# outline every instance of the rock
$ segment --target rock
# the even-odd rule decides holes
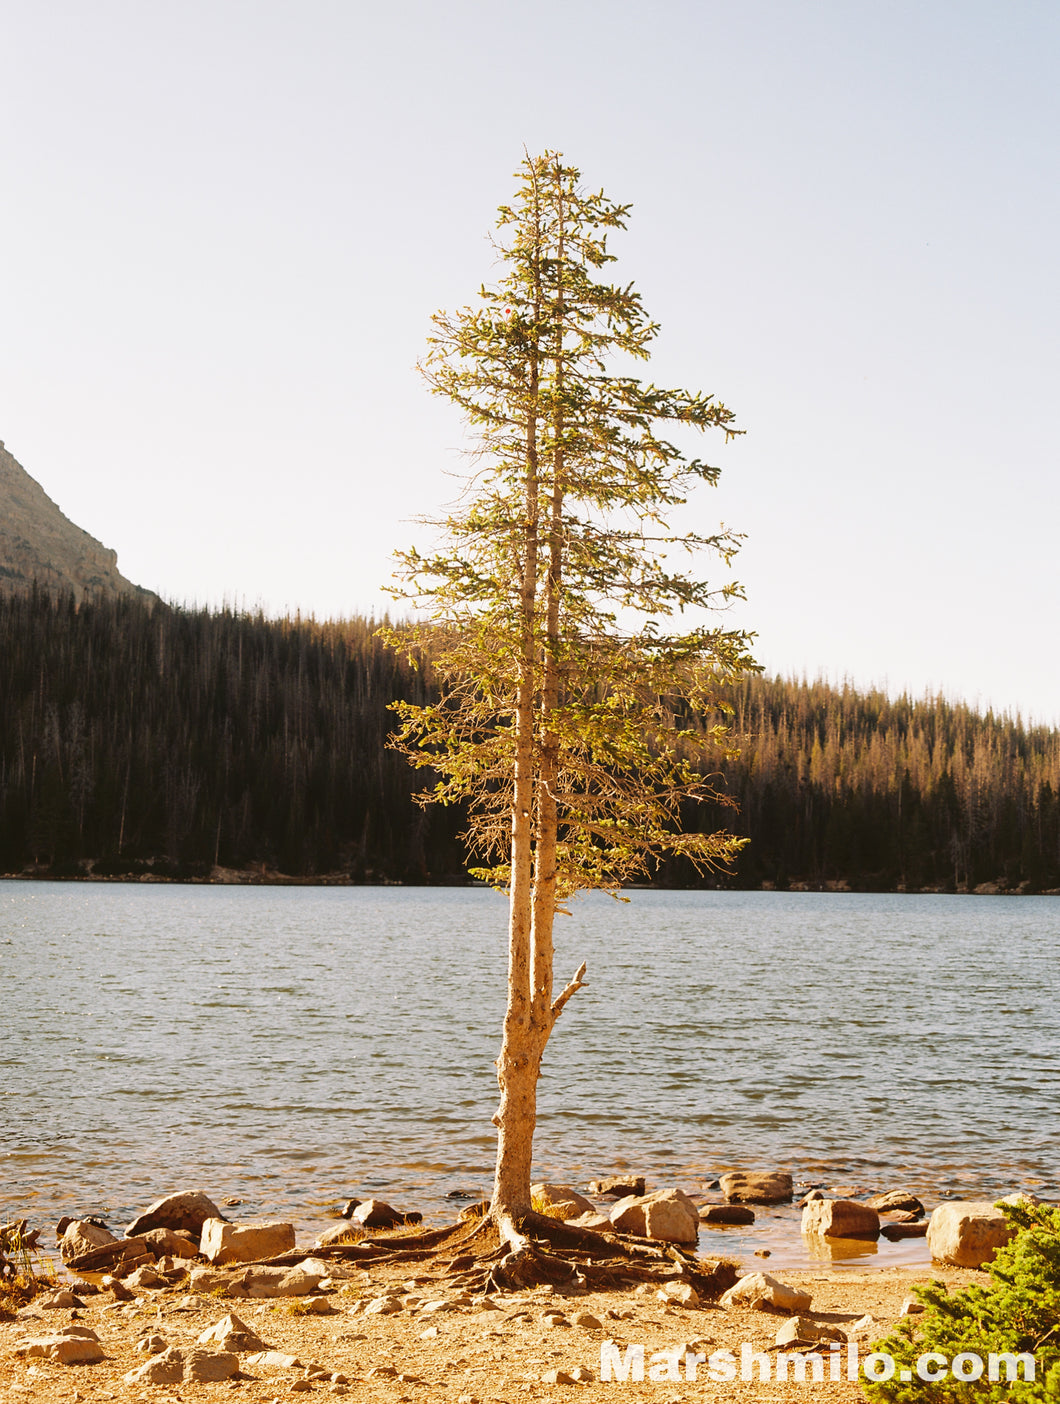
[[[127,1372],[123,1377],[123,1381],[128,1384],[171,1384],[183,1381],[184,1365],[183,1353],[178,1348],[170,1347],[161,1353],[152,1357],[143,1365]]]
[[[369,1199],[357,1205],[351,1216],[352,1222],[367,1228],[384,1228],[407,1224],[414,1224],[422,1221],[422,1213],[402,1213],[384,1201],[376,1199]]]
[[[239,1360],[237,1354],[227,1351],[213,1352],[193,1347],[183,1350],[183,1380],[191,1382],[210,1382],[226,1380],[239,1373]]]
[[[249,1262],[273,1257],[292,1250],[295,1246],[295,1231],[292,1224],[280,1222],[263,1222],[235,1225],[216,1218],[209,1218],[203,1223],[200,1250],[210,1263],[217,1265],[233,1262]]]
[[[299,1357],[275,1350],[267,1350],[250,1355],[246,1361],[247,1366],[256,1369],[278,1369],[285,1370],[306,1368]]]
[[[188,1233],[177,1231],[164,1227],[160,1227],[146,1232],[142,1237],[149,1250],[159,1259],[166,1257],[190,1259],[198,1256],[198,1237],[194,1238]]]
[[[123,1275],[134,1270],[138,1265],[155,1262],[144,1237],[116,1239],[112,1236],[110,1241],[91,1248],[67,1260],[67,1266],[71,1271],[88,1273],[121,1271]]]
[[[823,1199],[810,1202],[803,1210],[801,1228],[802,1234],[849,1239],[876,1240],[880,1233],[880,1221],[877,1211],[855,1200],[839,1199],[833,1200]]]
[[[574,1227],[583,1228],[598,1232],[606,1232],[613,1228],[610,1218],[605,1214],[594,1210],[566,1220],[567,1224]]]
[[[784,1323],[776,1334],[775,1342],[778,1346],[797,1343],[810,1343],[819,1341],[830,1342],[845,1342],[847,1338],[846,1333],[837,1328],[818,1323],[811,1318],[797,1314]]]
[[[888,1223],[912,1223],[922,1221],[923,1215],[914,1211],[908,1210],[896,1210],[887,1212]]]
[[[590,1194],[608,1198],[643,1197],[646,1191],[646,1185],[644,1176],[614,1176],[591,1182],[588,1186]]]
[[[699,1219],[701,1224],[730,1226],[741,1225],[749,1225],[755,1223],[755,1212],[742,1204],[712,1204],[699,1206]]]
[[[337,1310],[325,1295],[311,1295],[304,1298],[302,1308],[307,1314],[322,1315],[337,1314]]]
[[[231,1297],[266,1298],[275,1298],[287,1296],[306,1296],[315,1290],[324,1274],[304,1273],[299,1266],[294,1268],[259,1266],[255,1265],[248,1268],[228,1286],[227,1295]]]
[[[978,1268],[992,1261],[997,1249],[1008,1243],[1016,1231],[1009,1225],[1002,1211],[988,1201],[954,1201],[939,1205],[932,1214],[927,1233],[928,1246],[934,1261],[961,1267]]]
[[[656,1191],[651,1195],[640,1197],[631,1196],[617,1202],[609,1216],[611,1222],[619,1231],[662,1241],[694,1244],[698,1241],[699,1223],[699,1210],[691,1199],[679,1189]]]
[[[105,1358],[101,1344],[93,1332],[86,1330],[84,1334],[68,1334],[64,1332],[23,1341],[16,1346],[15,1352],[17,1356],[30,1358],[39,1357],[67,1365],[95,1363]]]
[[[392,1314],[402,1311],[402,1305],[400,1299],[392,1296],[384,1296],[372,1300],[363,1310],[362,1315],[371,1315],[380,1314],[385,1315]]]
[[[235,1314],[231,1312],[212,1326],[202,1332],[196,1340],[199,1345],[220,1345],[225,1351],[244,1352],[259,1352],[267,1349],[266,1345],[251,1327]]]
[[[240,1280],[239,1275],[232,1272],[224,1272],[208,1268],[198,1268],[191,1271],[188,1282],[189,1287],[196,1293],[207,1294],[223,1294],[233,1285]]]
[[[181,1348],[169,1347],[160,1354],[154,1356],[143,1365],[125,1374],[122,1379],[129,1384],[169,1384],[181,1382],[214,1382],[226,1380],[239,1373],[239,1356],[229,1352],[212,1352],[194,1347]]]
[[[362,1202],[359,1198],[351,1198],[346,1201],[340,1211],[340,1217],[347,1219],[351,1218],[354,1211]]]
[[[53,1292],[45,1294],[37,1298],[36,1304],[43,1309],[80,1309],[84,1307],[84,1303],[71,1289],[60,1289]]]
[[[572,1385],[577,1382],[572,1374],[559,1369],[552,1369],[544,1373],[541,1378],[541,1383],[556,1385]]]
[[[783,1283],[765,1273],[752,1273],[742,1278],[720,1298],[720,1305],[725,1308],[742,1307],[757,1310],[780,1311],[795,1314],[807,1311],[812,1303],[810,1294]]]
[[[791,1175],[783,1172],[760,1173],[736,1171],[721,1176],[720,1186],[726,1200],[731,1203],[749,1203],[768,1204],[790,1202],[793,1197],[793,1183]]]
[[[66,1227],[59,1244],[61,1256],[65,1262],[81,1257],[100,1247],[118,1242],[116,1236],[106,1229],[98,1226],[87,1219],[71,1221]]]
[[[902,1301],[899,1315],[903,1316],[918,1315],[925,1311],[925,1305],[915,1298],[909,1297]]]
[[[1043,1201],[1036,1195],[1028,1191],[1020,1191],[1005,1196],[998,1202],[1013,1205],[1021,1205],[1027,1207],[1032,1207],[1041,1204]]]
[[[908,1191],[893,1191],[872,1197],[866,1201],[868,1207],[875,1209],[878,1213],[911,1212],[918,1216],[924,1215],[924,1207],[921,1201]]]
[[[700,1297],[696,1291],[690,1284],[679,1282],[668,1282],[663,1286],[661,1294],[664,1299],[687,1308],[695,1308],[701,1305]]]
[[[315,1239],[314,1248],[322,1249],[345,1243],[355,1243],[362,1235],[363,1231],[359,1225],[352,1225],[344,1223],[337,1223],[324,1231]]]
[[[141,1338],[136,1342],[135,1349],[139,1354],[156,1355],[168,1349],[168,1342],[162,1335],[155,1333]]]
[[[926,1236],[928,1231],[928,1220],[920,1220],[919,1221],[889,1222],[883,1225],[881,1229],[881,1235],[890,1241]]]
[[[584,1329],[595,1330],[602,1329],[602,1322],[594,1315],[587,1312],[583,1312],[575,1315],[573,1319],[573,1325]]]
[[[167,1285],[164,1278],[151,1267],[145,1265],[136,1269],[124,1279],[127,1286],[135,1292],[144,1289],[160,1290]]]
[[[851,1324],[846,1329],[846,1333],[849,1340],[852,1340],[863,1333],[872,1331],[876,1324],[873,1316],[867,1313]],[[874,1334],[879,1334],[879,1332],[874,1332]]]
[[[132,1300],[135,1294],[117,1277],[110,1275],[104,1275],[101,1280],[101,1286],[110,1292],[116,1302],[126,1302]]]
[[[134,1237],[159,1228],[188,1232],[198,1238],[207,1219],[225,1220],[217,1205],[202,1192],[183,1192],[164,1197],[154,1202],[146,1211],[131,1222],[125,1231],[126,1237]]]
[[[818,1188],[814,1188],[809,1191],[799,1203],[798,1207],[803,1208],[812,1201],[824,1199],[825,1196],[822,1190]]]
[[[593,1214],[597,1212],[594,1204],[571,1187],[547,1183],[539,1183],[531,1185],[531,1197],[534,1208],[545,1215],[562,1220],[572,1219],[580,1215]]]

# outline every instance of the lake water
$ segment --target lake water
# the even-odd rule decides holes
[[[505,996],[505,899],[482,889],[280,888],[0,881],[0,1213],[49,1225],[62,1212],[99,1212],[119,1226],[159,1194],[183,1187],[244,1201],[234,1214],[289,1216],[307,1234],[328,1225],[343,1198],[376,1194],[434,1217],[459,1207],[446,1194],[489,1189],[494,1143],[495,1059]],[[726,1168],[790,1169],[803,1184],[913,1189],[926,1198],[992,1196],[1025,1186],[1050,1199],[1060,1195],[1060,900],[1055,898],[634,891],[622,904],[593,893],[558,922],[557,987],[586,959],[590,984],[571,1001],[546,1051],[536,1143],[538,1176],[576,1183],[623,1168],[694,1191]],[[814,1261],[790,1208],[766,1212],[756,1230],[704,1233],[703,1248],[747,1252],[768,1242],[777,1265]],[[876,1262],[927,1261],[923,1241],[880,1247]]]

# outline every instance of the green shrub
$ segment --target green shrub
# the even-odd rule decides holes
[[[873,1349],[894,1358],[895,1368],[890,1380],[864,1381],[869,1400],[900,1404],[1005,1404],[1060,1403],[1060,1207],[1001,1204],[1003,1210],[1018,1232],[1006,1247],[998,1251],[989,1269],[990,1282],[950,1293],[940,1281],[912,1288],[925,1307],[924,1313],[906,1318]],[[966,1353],[987,1364],[980,1379],[957,1379],[947,1367],[944,1378],[930,1381],[919,1378],[916,1364],[926,1352],[937,1352],[948,1363]],[[990,1356],[1033,1355],[1035,1379],[1007,1378],[1008,1368],[1003,1360],[997,1363],[998,1380],[988,1379]],[[942,1370],[941,1362],[927,1362],[925,1370]],[[973,1373],[974,1362],[959,1367]]]

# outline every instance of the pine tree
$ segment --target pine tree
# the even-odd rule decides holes
[[[663,431],[719,429],[727,440],[737,433],[731,412],[711,396],[657,388],[631,374],[657,334],[634,289],[604,282],[608,233],[625,227],[629,208],[582,189],[579,172],[548,151],[522,163],[515,202],[500,209],[496,247],[504,270],[496,286],[481,289],[476,306],[437,314],[423,371],[432,389],[458,406],[475,437],[474,469],[432,555],[401,554],[401,595],[417,604],[425,621],[389,636],[400,648],[428,652],[443,695],[434,705],[399,704],[398,748],[437,777],[424,802],[469,803],[468,843],[481,865],[472,871],[509,893],[508,997],[499,1068],[498,1151],[491,1212],[512,1248],[512,1269],[529,1250],[517,1227],[530,1213],[531,1155],[541,1054],[560,1013],[584,980],[584,964],[557,996],[553,991],[553,920],[563,901],[582,888],[616,889],[671,852],[701,869],[727,863],[742,843],[726,831],[705,834],[680,827],[680,808],[691,800],[724,799],[702,772],[702,753],[726,745],[718,688],[750,666],[747,634],[695,621],[741,592],[734,582],[712,587],[691,572],[693,559],[709,551],[728,565],[739,541],[732,533],[670,535],[666,519],[694,484],[716,482],[719,470],[685,454]]]

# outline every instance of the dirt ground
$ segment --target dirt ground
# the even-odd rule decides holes
[[[478,1298],[465,1296],[443,1277],[416,1277],[392,1263],[373,1266],[371,1272],[352,1267],[325,1292],[324,1314],[308,1314],[309,1298],[232,1301],[188,1294],[187,1285],[139,1291],[134,1301],[117,1302],[107,1288],[83,1297],[84,1307],[46,1309],[33,1302],[16,1321],[0,1323],[0,1403],[122,1400],[191,1401],[227,1398],[273,1401],[308,1393],[400,1404],[444,1400],[459,1404],[514,1404],[520,1400],[648,1401],[669,1404],[702,1399],[787,1401],[808,1395],[849,1402],[865,1397],[856,1381],[808,1383],[759,1379],[716,1382],[701,1365],[696,1381],[681,1378],[601,1381],[601,1344],[611,1339],[619,1349],[641,1343],[649,1366],[653,1353],[687,1345],[706,1356],[718,1349],[767,1351],[786,1316],[750,1310],[724,1310],[713,1303],[687,1309],[659,1299],[654,1285],[623,1292],[565,1292],[548,1287]],[[913,1282],[939,1278],[954,1288],[982,1277],[963,1270],[893,1268],[872,1272],[821,1270],[776,1274],[813,1296],[809,1316],[847,1331],[866,1314],[874,1319],[855,1335],[862,1356],[896,1321]],[[298,1364],[255,1364],[240,1350],[241,1377],[213,1383],[129,1384],[122,1378],[149,1358],[136,1344],[152,1334],[170,1346],[187,1347],[229,1312],[235,1312],[271,1349],[296,1358]],[[17,1355],[19,1342],[73,1325],[95,1330],[106,1357],[96,1364],[65,1365]],[[364,1314],[367,1304],[387,1294],[402,1301],[394,1314]],[[557,1370],[582,1377],[574,1383],[551,1383],[544,1377]],[[749,1261],[742,1271],[758,1271],[760,1265]]]

